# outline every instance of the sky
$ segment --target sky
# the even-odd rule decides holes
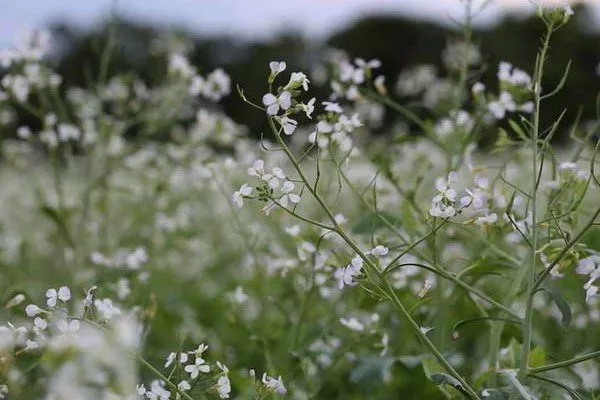
[[[283,30],[292,28],[309,36],[317,37],[325,35],[363,15],[376,12],[402,14],[448,22],[452,16],[460,17],[462,8],[460,0],[0,0],[2,11],[0,15],[0,45],[4,46],[13,42],[18,33],[24,30],[42,28],[52,21],[67,21],[82,27],[89,27],[106,17],[111,9],[116,9],[119,14],[136,20],[149,21],[161,24],[187,27],[192,31],[235,35],[254,38],[268,37]],[[525,12],[534,10],[529,0],[496,0],[477,18],[481,24],[490,23],[507,10]],[[600,0],[587,0],[595,4],[600,16]],[[474,0],[476,4],[485,0]]]

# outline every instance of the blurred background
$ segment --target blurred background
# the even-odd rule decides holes
[[[0,47],[10,46],[19,33],[27,29],[47,28],[52,31],[57,47],[52,59],[67,85],[85,86],[87,77],[96,76],[100,57],[112,31],[116,39],[108,74],[128,71],[150,83],[161,79],[165,74],[164,58],[157,57],[163,48],[178,48],[189,55],[201,74],[222,66],[231,76],[234,84],[242,86],[248,95],[257,98],[264,93],[267,63],[272,60],[286,60],[290,69],[312,73],[326,48],[345,49],[352,57],[377,58],[383,62],[382,72],[392,86],[400,72],[410,66],[424,63],[440,65],[442,52],[449,41],[460,35],[455,22],[464,16],[464,3],[459,0],[307,0],[303,1],[275,0],[109,0],[103,1],[51,0],[10,0],[4,4],[0,19]],[[549,87],[559,82],[568,60],[573,62],[568,82],[563,91],[547,103],[547,122],[551,121],[561,112],[564,104],[572,105],[565,116],[572,121],[580,110],[584,119],[596,116],[596,95],[600,90],[600,80],[597,67],[600,61],[600,3],[595,0],[576,3],[575,20],[556,36],[546,77]],[[534,18],[535,6],[529,0],[495,0],[475,17],[474,42],[480,45],[483,57],[481,76],[484,83],[493,85],[499,61],[508,60],[518,67],[531,72],[542,29],[541,23]],[[234,94],[222,102],[226,112],[236,121],[247,125],[258,135],[263,118],[248,107]],[[475,8],[484,0],[475,0]]]

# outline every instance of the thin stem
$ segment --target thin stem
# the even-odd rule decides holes
[[[150,363],[142,357],[138,355],[138,358],[143,365],[151,371],[158,377],[166,383],[171,389],[175,391],[183,397],[188,400],[195,400],[185,392],[179,390],[177,386],[173,383],[163,374],[159,371]]]
[[[527,372],[528,355],[531,347],[533,308],[533,300],[536,284],[535,273],[538,239],[537,210],[538,168],[537,164],[538,150],[538,139],[540,127],[541,91],[541,86],[543,78],[544,67],[550,40],[552,33],[552,25],[549,24],[541,50],[537,59],[533,90],[534,94],[535,108],[533,115],[533,121],[531,135],[532,165],[532,184],[531,203],[532,229],[530,244],[531,246],[529,270],[527,275],[528,283],[528,298],[522,327],[523,331],[523,342],[520,354],[520,362],[518,374],[519,378],[525,377]]]
[[[582,229],[562,250],[553,260],[551,264],[543,271],[537,279],[533,287],[534,291],[533,295],[548,275],[558,264],[562,259],[577,243],[586,232],[595,224],[595,220],[600,216],[600,206]]]
[[[445,370],[459,382],[465,391],[473,399],[481,399],[478,395],[469,385],[459,373],[453,368],[440,351],[421,329],[397,296],[392,286],[386,278],[384,273],[377,268],[367,256],[351,238],[345,232],[337,222],[333,213],[324,201],[318,194],[305,175],[292,152],[282,138],[275,126],[272,118],[268,116],[268,122],[271,129],[278,142],[281,146],[309,191],[330,219],[335,228],[334,230],[356,253],[364,262],[369,271],[376,274],[383,284],[384,291],[393,304],[401,313],[403,317],[408,323],[413,332],[428,348]]]
[[[309,224],[311,224],[322,228],[331,231],[336,231],[336,228],[316,221],[303,216],[297,213],[291,209],[285,207],[275,199],[271,199],[271,201],[286,212],[296,218]]]
[[[423,264],[413,263],[408,263],[404,264],[398,265],[384,272],[385,275],[400,267],[405,266],[416,266],[425,269],[451,281],[464,290],[476,296],[516,319],[520,321],[522,319],[518,314],[508,307],[486,295],[477,289],[469,285],[454,275],[441,269],[428,266]]]
[[[528,369],[530,374],[535,374],[556,369],[567,367],[572,365],[586,361],[591,359],[600,357],[600,351],[596,351],[591,353],[590,353],[559,362],[554,363],[535,368]]]

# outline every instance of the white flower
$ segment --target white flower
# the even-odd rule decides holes
[[[598,295],[599,290],[598,286],[593,285],[600,277],[600,256],[593,255],[580,260],[580,261],[576,269],[576,273],[584,275],[589,275],[589,280],[582,286],[586,292],[586,302],[590,303],[592,299]]]
[[[349,329],[358,332],[363,332],[365,328],[364,324],[363,324],[356,319],[356,318],[353,317],[349,319],[342,318],[340,319],[340,323]]]
[[[485,91],[485,86],[484,84],[480,82],[476,82],[472,87],[471,90],[473,94],[477,94],[482,93]]]
[[[600,256],[593,255],[587,257],[580,260],[578,265],[576,269],[576,273],[584,275],[588,275],[595,271],[600,265]]]
[[[53,149],[57,147],[59,143],[58,137],[55,131],[51,130],[44,130],[40,132],[39,137],[40,141],[45,144],[50,148]]]
[[[287,179],[286,178],[285,174],[284,174],[282,169],[278,167],[273,168],[273,169],[271,174],[266,174],[262,175],[261,179],[264,181],[268,182],[269,186],[270,187],[274,189],[278,187],[279,187],[280,182],[278,181],[283,180]]]
[[[343,214],[339,213],[335,215],[334,214],[334,219],[336,222],[337,223],[341,225],[341,224],[345,224],[347,221],[346,217]]]
[[[309,100],[309,102],[305,104],[303,103],[300,104],[300,109],[305,113],[308,118],[312,119],[312,114],[314,111],[314,105],[316,100],[317,99],[313,97],[313,98]]]
[[[260,177],[264,175],[264,161],[261,159],[259,159],[254,161],[253,166],[247,169],[247,171],[248,175],[253,176]]]
[[[279,109],[286,110],[290,108],[291,104],[291,93],[287,91],[283,91],[278,97],[270,93],[265,94],[262,99],[263,105],[267,106],[267,114],[273,116],[278,114]]]
[[[80,329],[80,322],[77,320],[73,319],[69,321],[66,320],[66,319],[62,319],[57,322],[56,326],[59,331],[63,333],[76,332]]]
[[[446,206],[441,203],[433,203],[428,213],[432,216],[442,218],[448,218],[452,217],[456,215],[456,210],[454,206]]]
[[[442,178],[438,178],[435,183],[435,186],[439,193],[439,194],[434,197],[432,201],[439,202],[445,199],[454,202],[456,198],[456,192],[454,189],[450,188],[450,184],[456,181],[457,177],[457,173],[453,171],[448,174],[448,179]]]
[[[448,179],[442,178],[438,178],[435,183],[435,186],[439,193],[433,197],[431,206],[429,213],[431,216],[445,218],[453,217],[456,213],[455,203],[457,192],[449,186],[450,184],[457,180],[457,176],[456,172],[452,171],[448,175]]]
[[[222,69],[218,68],[212,72],[207,76],[206,81],[203,87],[202,94],[207,98],[214,101],[218,101],[219,100],[230,93],[231,80],[229,76]]]
[[[338,103],[330,102],[325,101],[321,103],[325,106],[325,111],[328,111],[336,113],[341,114],[344,112]]]
[[[298,124],[297,121],[290,118],[286,116],[276,118],[282,127],[285,134],[288,135],[292,135],[297,127]]]
[[[496,213],[492,213],[490,214],[485,216],[479,217],[474,221],[474,224],[478,225],[491,224],[495,223],[497,221],[498,217]]]
[[[285,232],[294,237],[297,237],[299,234],[301,230],[300,226],[296,224],[296,225],[291,226],[283,228]]]
[[[361,58],[355,58],[354,63],[359,67],[365,69],[372,69],[381,67],[381,61],[377,59],[373,59],[369,61],[368,62]]]
[[[265,387],[269,390],[284,395],[287,391],[283,383],[282,378],[280,375],[277,379],[269,376],[265,373],[264,373],[261,380]]]
[[[302,87],[306,92],[308,89],[308,85],[310,82],[305,74],[301,72],[293,72],[291,75],[289,83],[284,87],[284,90],[293,90],[299,87]]]
[[[171,393],[164,388],[164,382],[162,381],[155,380],[151,382],[149,391],[145,391],[145,388],[141,387],[138,387],[138,392],[143,391],[148,399],[153,400],[170,400]]]
[[[180,353],[179,357],[179,361],[182,365],[183,364],[187,363],[189,358],[188,353],[187,353],[183,352],[185,353]]]
[[[140,384],[136,386],[136,393],[141,396],[145,395],[147,391],[146,390],[145,386],[142,384]]]
[[[196,357],[194,364],[192,364],[185,366],[184,371],[190,374],[190,376],[192,380],[197,378],[200,372],[207,373],[211,370],[210,369],[209,365],[205,364],[205,360],[200,357]]]
[[[220,398],[222,399],[226,399],[230,397],[231,387],[230,381],[227,375],[223,375],[218,378],[217,383],[217,390]]]
[[[39,317],[35,317],[34,320],[34,325],[35,329],[39,331],[43,331],[47,328],[48,324],[46,320],[44,319]]]
[[[208,346],[206,344],[202,343],[200,343],[197,349],[194,350],[188,353],[194,355],[197,357],[201,357],[204,352],[208,349]]]
[[[516,104],[513,99],[511,94],[505,91],[500,94],[499,100],[488,103],[488,111],[497,119],[501,119],[505,117],[506,111],[515,111],[517,108]]]
[[[363,260],[357,256],[352,260],[350,264],[345,267],[336,269],[334,276],[338,282],[339,289],[343,289],[345,285],[352,286],[357,285],[356,277],[360,275],[363,265]]]
[[[168,74],[179,75],[185,78],[191,78],[196,72],[195,68],[191,65],[189,61],[184,55],[180,54],[171,54],[169,57]]]
[[[285,70],[286,68],[286,62],[281,62],[273,61],[269,63],[269,67],[271,71],[271,75],[274,77]]]
[[[113,305],[112,300],[108,298],[103,299],[97,299],[94,301],[94,305],[98,311],[101,315],[102,319],[106,320],[110,320],[113,316],[117,315],[121,315],[121,309]]]
[[[53,288],[47,290],[46,294],[47,300],[47,305],[52,308],[56,306],[57,300],[61,300],[63,302],[68,302],[71,298],[71,293],[69,287],[63,286],[57,290]]]
[[[280,204],[286,208],[290,202],[296,204],[300,202],[301,198],[297,194],[291,193],[294,189],[294,183],[290,181],[285,181],[282,186],[283,196],[279,200]]]
[[[16,295],[6,303],[5,308],[11,308],[21,304],[25,299],[25,295],[20,293]]]
[[[348,61],[344,61],[339,64],[340,74],[340,80],[343,82],[350,82],[356,84],[360,84],[364,82],[365,73],[363,68],[354,68]]]
[[[247,184],[245,183],[243,184],[242,184],[239,190],[234,192],[232,199],[232,201],[238,206],[236,207],[242,208],[244,202],[243,200],[245,196],[249,196],[253,190],[254,189]]]
[[[60,142],[67,142],[71,140],[77,140],[80,138],[81,132],[78,127],[74,126],[75,125],[60,123],[57,128]]]
[[[21,126],[17,129],[17,133],[18,137],[24,140],[28,140],[32,138],[32,133],[30,128],[26,126]]]
[[[29,317],[33,317],[43,312],[44,312],[41,308],[34,304],[30,304],[26,306],[25,311],[26,315]]]
[[[381,257],[387,255],[389,251],[390,250],[386,247],[382,245],[378,245],[373,248],[373,249],[366,253],[377,257]]]
[[[166,359],[166,361],[164,367],[165,368],[169,368],[167,367],[171,366],[174,361],[176,357],[176,353],[172,352],[171,352]]]
[[[562,8],[566,16],[570,16],[574,14],[574,10],[572,8],[569,1],[563,1]]]
[[[179,391],[183,392],[187,391],[191,389],[191,385],[185,380],[183,380],[177,384],[177,387]]]

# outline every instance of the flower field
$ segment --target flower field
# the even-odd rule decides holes
[[[327,51],[310,72],[293,71],[284,61],[265,60],[263,96],[254,97],[244,91],[244,76],[229,76],[223,68],[207,71],[173,49],[164,50],[165,82],[151,85],[133,74],[109,75],[111,45],[107,43],[98,73],[86,87],[66,87],[48,60],[54,44],[47,32],[33,32],[1,53],[0,122],[15,132],[2,140],[0,235],[0,399],[86,400],[181,399],[595,399],[600,393],[599,281],[600,277],[600,179],[597,156],[598,120],[566,119],[578,105],[567,104],[551,125],[543,125],[544,106],[569,80],[569,64],[557,86],[546,83],[544,73],[553,53],[552,41],[568,23],[574,10],[565,5],[537,9],[545,26],[535,64],[524,70],[506,61],[494,66],[498,84],[488,88],[479,79],[485,60],[485,49],[478,49],[468,17],[440,57],[444,70],[417,64],[396,77],[380,75],[381,62],[336,50]],[[264,131],[255,132],[224,114],[219,102],[233,96],[264,117]],[[567,132],[567,143],[552,140],[558,132]]]

